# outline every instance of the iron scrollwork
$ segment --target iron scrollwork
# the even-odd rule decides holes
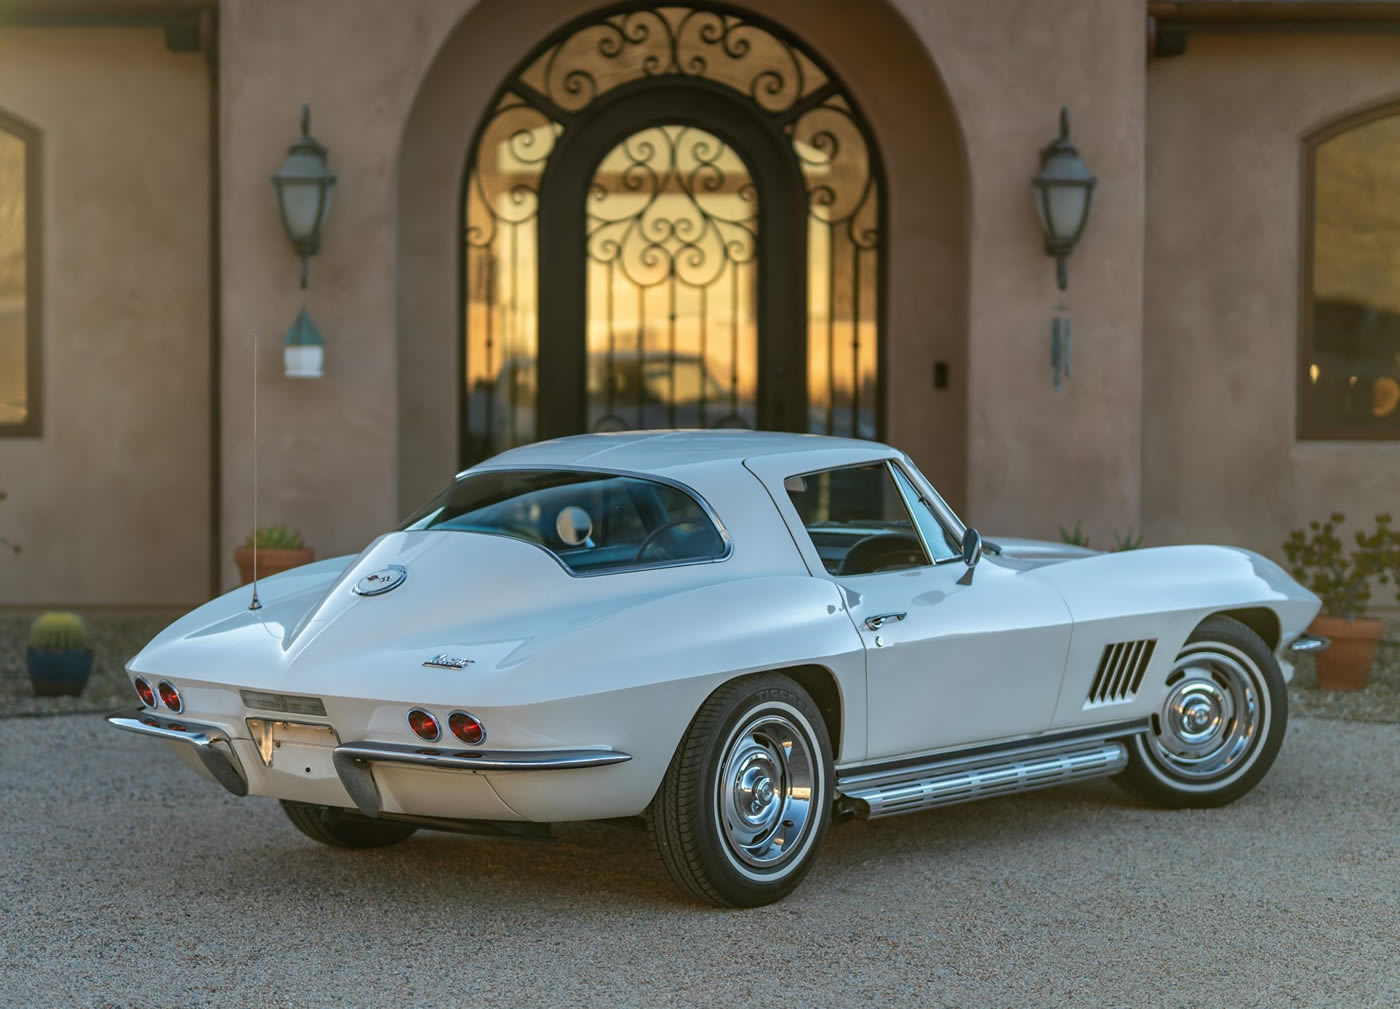
[[[507,80],[478,135],[464,186],[468,428],[483,455],[531,439],[532,374],[518,366],[538,351],[534,310],[518,300],[535,296],[534,278],[516,275],[537,262],[521,250],[536,241],[541,179],[558,140],[589,105],[614,88],[648,79],[702,79],[740,94],[789,139],[807,189],[809,290],[816,292],[807,325],[814,394],[811,429],[873,438],[877,348],[882,196],[871,134],[838,81],[817,57],[775,25],[746,13],[718,5],[672,6],[627,4],[577,23],[548,41]],[[692,211],[663,220],[655,211],[627,212],[614,221],[603,214],[606,194],[590,190],[588,254],[644,284],[671,275],[690,285],[702,284],[706,272],[752,262],[758,251],[755,222],[705,204],[706,186],[715,184],[718,150],[693,149],[689,171],[657,166],[663,144],[652,129],[629,139],[637,156],[622,179],[657,191],[686,192]],[[518,363],[509,382],[498,377],[510,360]],[[505,409],[492,400],[502,395],[511,399]],[[755,209],[759,195],[750,188],[748,199]],[[671,127],[668,144],[681,140]]]
[[[597,314],[607,323],[607,343],[600,374],[591,391],[602,413],[591,425],[592,430],[616,430],[648,423],[648,400],[665,402],[664,421],[668,426],[752,426],[741,407],[739,321],[749,307],[738,304],[741,273],[751,289],[758,246],[756,190],[742,162],[718,137],[693,127],[663,126],[644,129],[625,139],[603,160],[589,190],[587,248],[590,271],[603,270],[604,303]],[[729,378],[725,390],[710,372],[710,299],[727,300]],[[665,376],[651,376],[645,346],[645,301],[654,288],[664,300],[665,349],[653,358],[666,365]],[[699,306],[698,353],[677,354],[677,301],[687,294]],[[637,334],[631,352],[618,347],[614,299],[618,291],[635,292],[639,311],[630,324]],[[717,400],[728,405],[723,417],[710,417]],[[677,364],[687,372],[686,381],[677,381]],[[621,410],[634,410],[630,424]]]

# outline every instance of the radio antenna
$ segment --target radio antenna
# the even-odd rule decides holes
[[[252,432],[253,467],[253,524],[252,547],[253,556],[252,571],[252,597],[248,608],[251,612],[261,609],[257,588],[259,546],[258,541],[258,477],[257,364],[258,357],[257,352],[259,331],[255,328],[252,332],[253,355],[252,362],[252,395],[253,409]]]

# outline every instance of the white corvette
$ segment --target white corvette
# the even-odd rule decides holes
[[[369,847],[401,841],[418,828],[533,834],[558,821],[644,817],[669,874],[693,896],[720,904],[752,906],[782,898],[811,867],[832,818],[880,817],[1107,774],[1163,806],[1222,806],[1250,790],[1272,764],[1286,729],[1285,653],[1326,646],[1304,633],[1320,602],[1271,561],[1239,548],[1182,545],[1109,554],[1031,541],[986,542],[963,525],[903,453],[878,443],[796,435],[728,431],[628,433],[571,437],[509,451],[469,470],[399,529],[376,538],[358,557],[327,560],[266,579],[228,594],[177,620],[128,665],[142,707],[109,716],[115,726],[165,740],[192,768],[236,793],[275,796],[301,831],[332,846]]]

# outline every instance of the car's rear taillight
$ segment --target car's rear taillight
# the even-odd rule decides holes
[[[155,708],[157,704],[156,694],[147,679],[137,676],[134,681],[134,686],[139,698],[144,705],[151,708]]]
[[[475,746],[483,742],[486,736],[483,724],[474,716],[466,712],[458,711],[452,713],[449,717],[449,727],[454,736],[468,745]]]
[[[183,709],[183,703],[180,695],[176,688],[168,681],[160,681],[156,687],[161,701],[171,712],[180,713]]]
[[[408,714],[408,723],[413,732],[422,739],[432,742],[437,740],[441,736],[440,726],[432,715],[421,709],[416,708],[410,710]]]

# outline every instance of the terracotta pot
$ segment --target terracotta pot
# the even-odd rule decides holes
[[[1380,619],[1361,619],[1349,620],[1320,614],[1309,627],[1309,632],[1331,639],[1330,647],[1316,654],[1316,664],[1319,684],[1323,689],[1348,690],[1360,689],[1366,687],[1384,625]]]
[[[267,577],[285,570],[306,564],[315,560],[315,551],[309,548],[287,549],[269,549],[261,548],[256,551],[257,555],[258,578]],[[254,552],[252,547],[245,546],[235,549],[234,558],[240,570],[241,584],[247,584],[252,581]]]

